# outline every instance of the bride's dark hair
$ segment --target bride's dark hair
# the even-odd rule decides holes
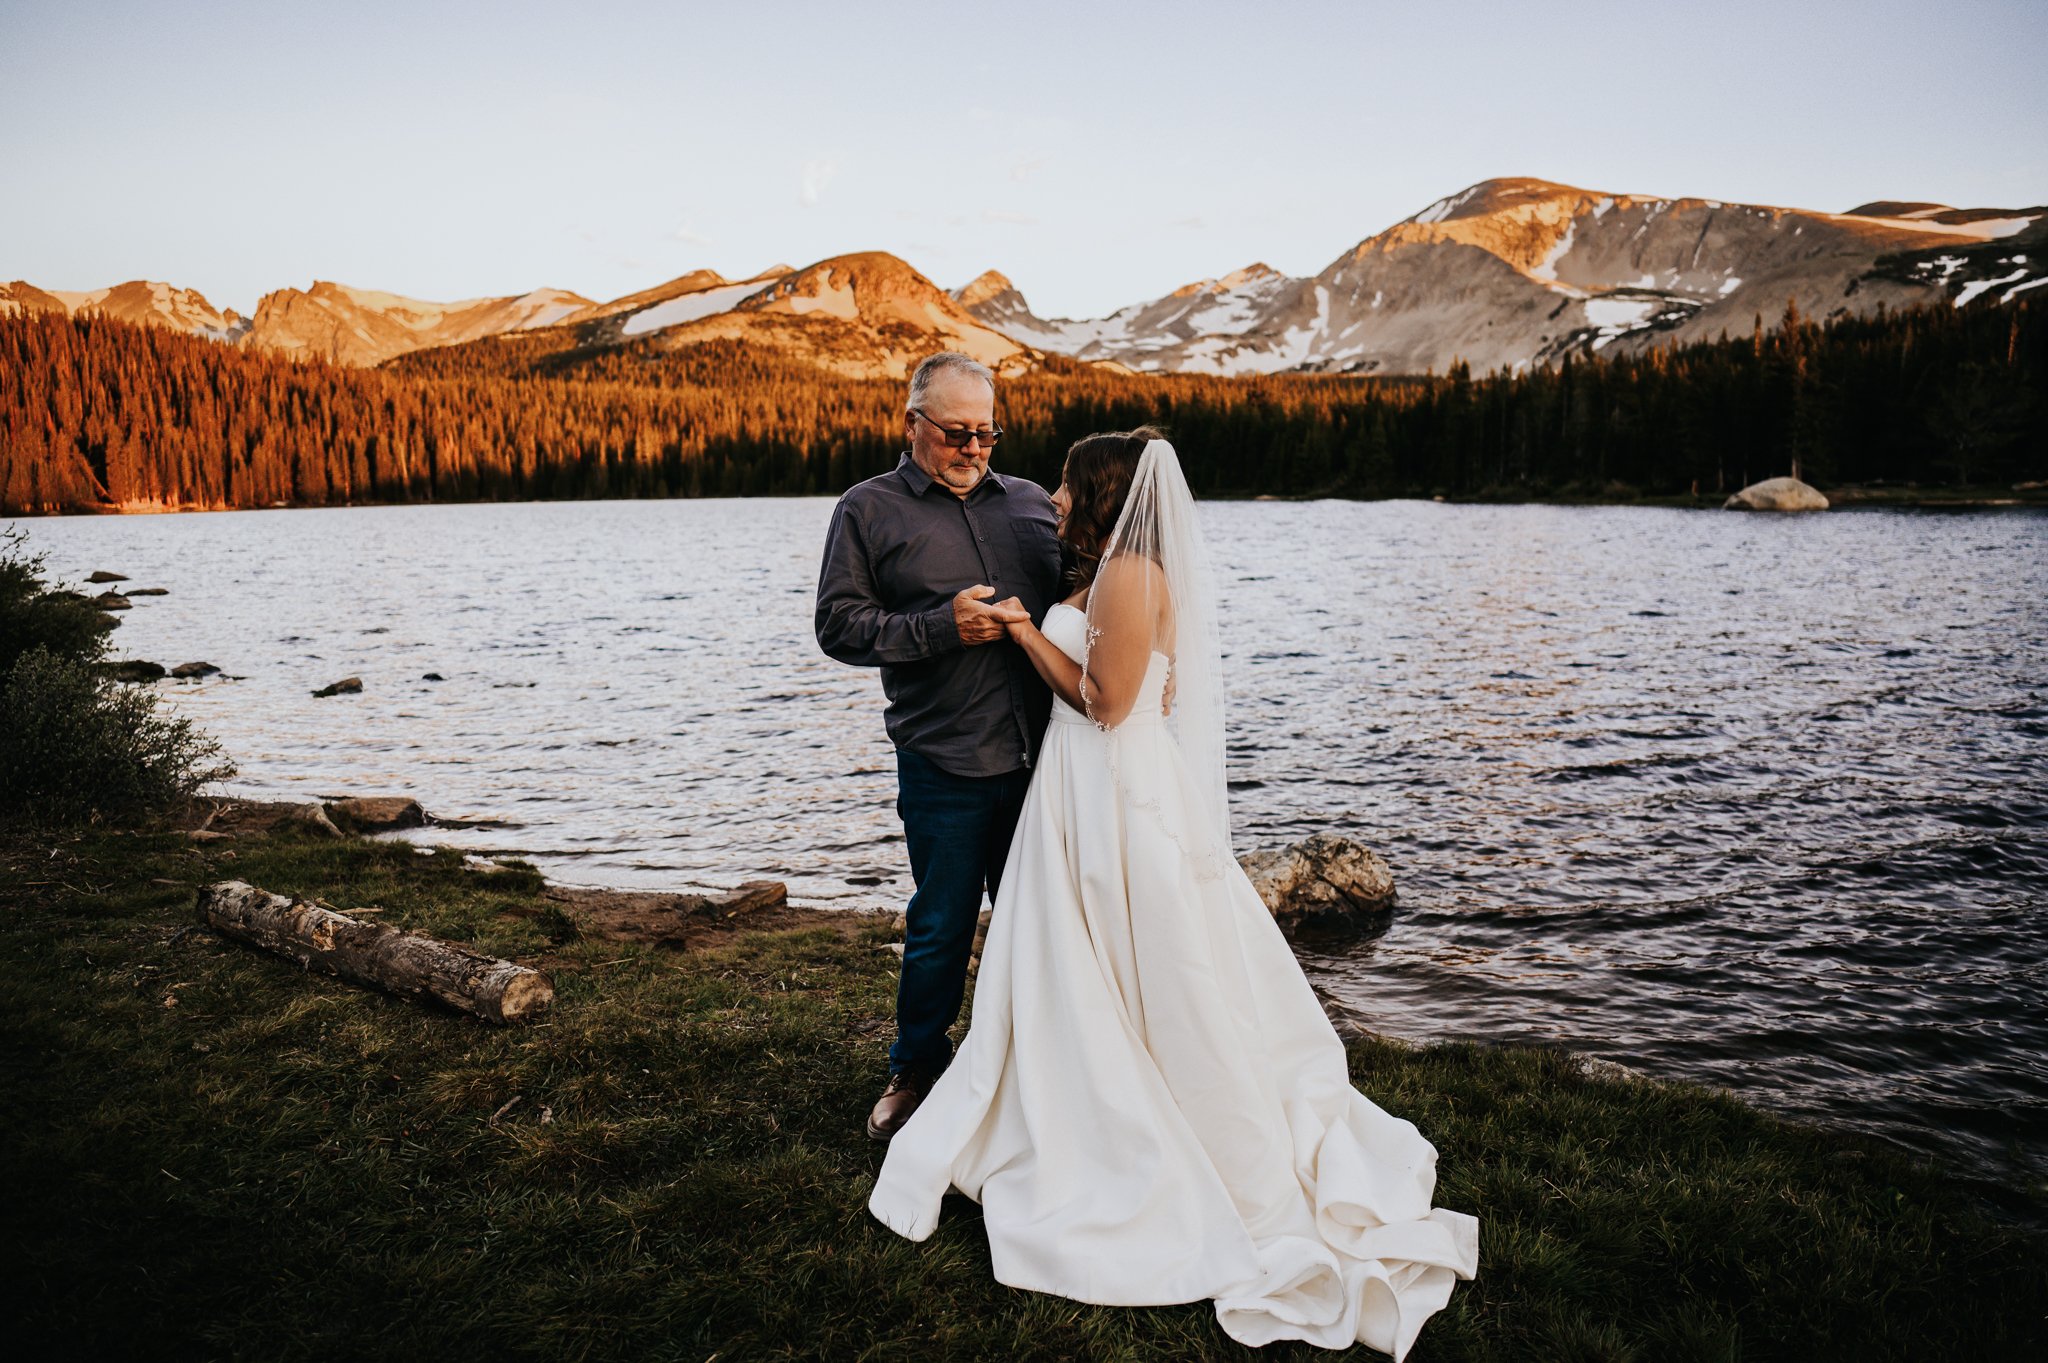
[[[1162,430],[1148,423],[1127,432],[1096,433],[1083,437],[1069,448],[1061,475],[1073,501],[1060,535],[1067,548],[1063,590],[1069,595],[1093,583],[1100,560],[1128,496],[1141,455],[1150,440],[1167,438]]]

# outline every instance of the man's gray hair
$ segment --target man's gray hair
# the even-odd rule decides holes
[[[905,411],[923,407],[930,387],[939,375],[952,372],[977,378],[987,383],[993,392],[995,376],[992,370],[964,353],[956,351],[942,351],[926,358],[917,367],[911,377]]]

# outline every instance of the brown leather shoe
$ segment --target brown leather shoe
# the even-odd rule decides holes
[[[882,1095],[867,1118],[866,1131],[870,1138],[879,1141],[887,1141],[907,1122],[937,1077],[936,1072],[917,1070],[906,1070],[892,1073]]]

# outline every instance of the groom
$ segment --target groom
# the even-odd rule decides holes
[[[892,471],[858,484],[841,497],[829,522],[816,598],[815,632],[823,652],[844,663],[879,667],[887,704],[884,723],[897,752],[898,800],[915,887],[909,901],[888,1084],[866,1122],[869,1136],[887,1141],[908,1119],[953,1052],[947,1030],[958,1017],[984,886],[992,903],[1050,710],[1050,692],[1005,632],[1012,621],[1039,621],[1059,594],[1061,556],[1052,501],[1038,484],[987,467],[1002,430],[994,422],[994,374],[969,356],[949,350],[924,359],[911,376],[904,420],[908,448]]]

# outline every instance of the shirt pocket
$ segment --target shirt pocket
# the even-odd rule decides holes
[[[1061,544],[1054,524],[1033,518],[1023,518],[1012,522],[1013,529],[1022,559],[1029,570],[1035,573],[1049,570],[1056,577],[1061,561]]]

